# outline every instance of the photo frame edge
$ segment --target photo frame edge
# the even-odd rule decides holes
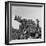
[[[42,4],[44,4],[44,41],[41,42],[28,42],[28,43],[13,43],[13,44],[11,44],[9,43],[9,36],[8,36],[8,42],[6,41],[6,25],[5,25],[5,44],[8,44],[8,45],[13,45],[13,44],[31,44],[31,43],[45,43],[45,3],[42,3]],[[5,7],[5,24],[6,24],[6,17],[7,15],[6,15],[6,12],[7,11]],[[9,2],[8,0],[7,4],[11,3],[11,1]],[[12,1],[12,2],[15,3]],[[9,16],[9,14],[8,15]],[[8,21],[10,21],[8,20]],[[17,2],[16,2],[17,3]],[[22,3],[22,2],[21,2]],[[29,3],[29,2],[28,3]],[[31,2],[30,2],[31,3]],[[6,4],[6,3],[5,3]],[[36,3],[37,4],[37,3]],[[39,4],[39,3],[38,4]],[[41,4],[41,3],[40,3]],[[6,6],[7,7],[7,6]],[[8,8],[9,9],[9,8]],[[8,24],[9,25],[9,24]],[[8,30],[9,30],[9,29]],[[9,34],[9,33],[8,34]]]

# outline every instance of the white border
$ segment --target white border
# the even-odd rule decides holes
[[[9,3],[9,35],[10,33],[10,1]],[[10,40],[10,34],[9,36],[9,42]]]

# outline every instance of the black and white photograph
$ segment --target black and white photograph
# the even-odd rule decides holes
[[[16,44],[21,43],[36,43],[34,42],[38,43],[36,42],[40,43],[38,42],[44,42],[45,37],[44,39],[45,36],[44,35],[45,30],[44,29],[44,15],[45,17],[44,12],[44,3],[33,3],[29,2],[31,3],[26,2],[28,3],[24,2],[26,3],[22,2],[8,2],[6,6],[6,42],[7,40],[9,44],[11,44],[18,43]]]

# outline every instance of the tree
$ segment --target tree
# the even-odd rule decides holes
[[[39,27],[39,22],[41,22],[37,19],[36,18],[37,24],[38,29]]]
[[[18,20],[16,21],[21,22],[22,21],[20,16],[15,16],[15,19],[13,20]]]

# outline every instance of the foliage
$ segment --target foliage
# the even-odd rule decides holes
[[[22,24],[19,26],[19,30],[15,29],[12,28],[12,31],[11,31],[11,37],[12,39],[28,39],[29,37],[30,39],[38,39],[38,38],[41,38],[41,27],[39,26],[39,20],[37,18],[36,21],[37,21],[37,24],[35,23],[35,21],[32,20],[32,19],[29,19],[27,20],[27,19],[21,19],[21,17],[18,16],[15,16],[15,19],[14,20],[16,20]],[[30,38],[31,37],[31,38]]]

